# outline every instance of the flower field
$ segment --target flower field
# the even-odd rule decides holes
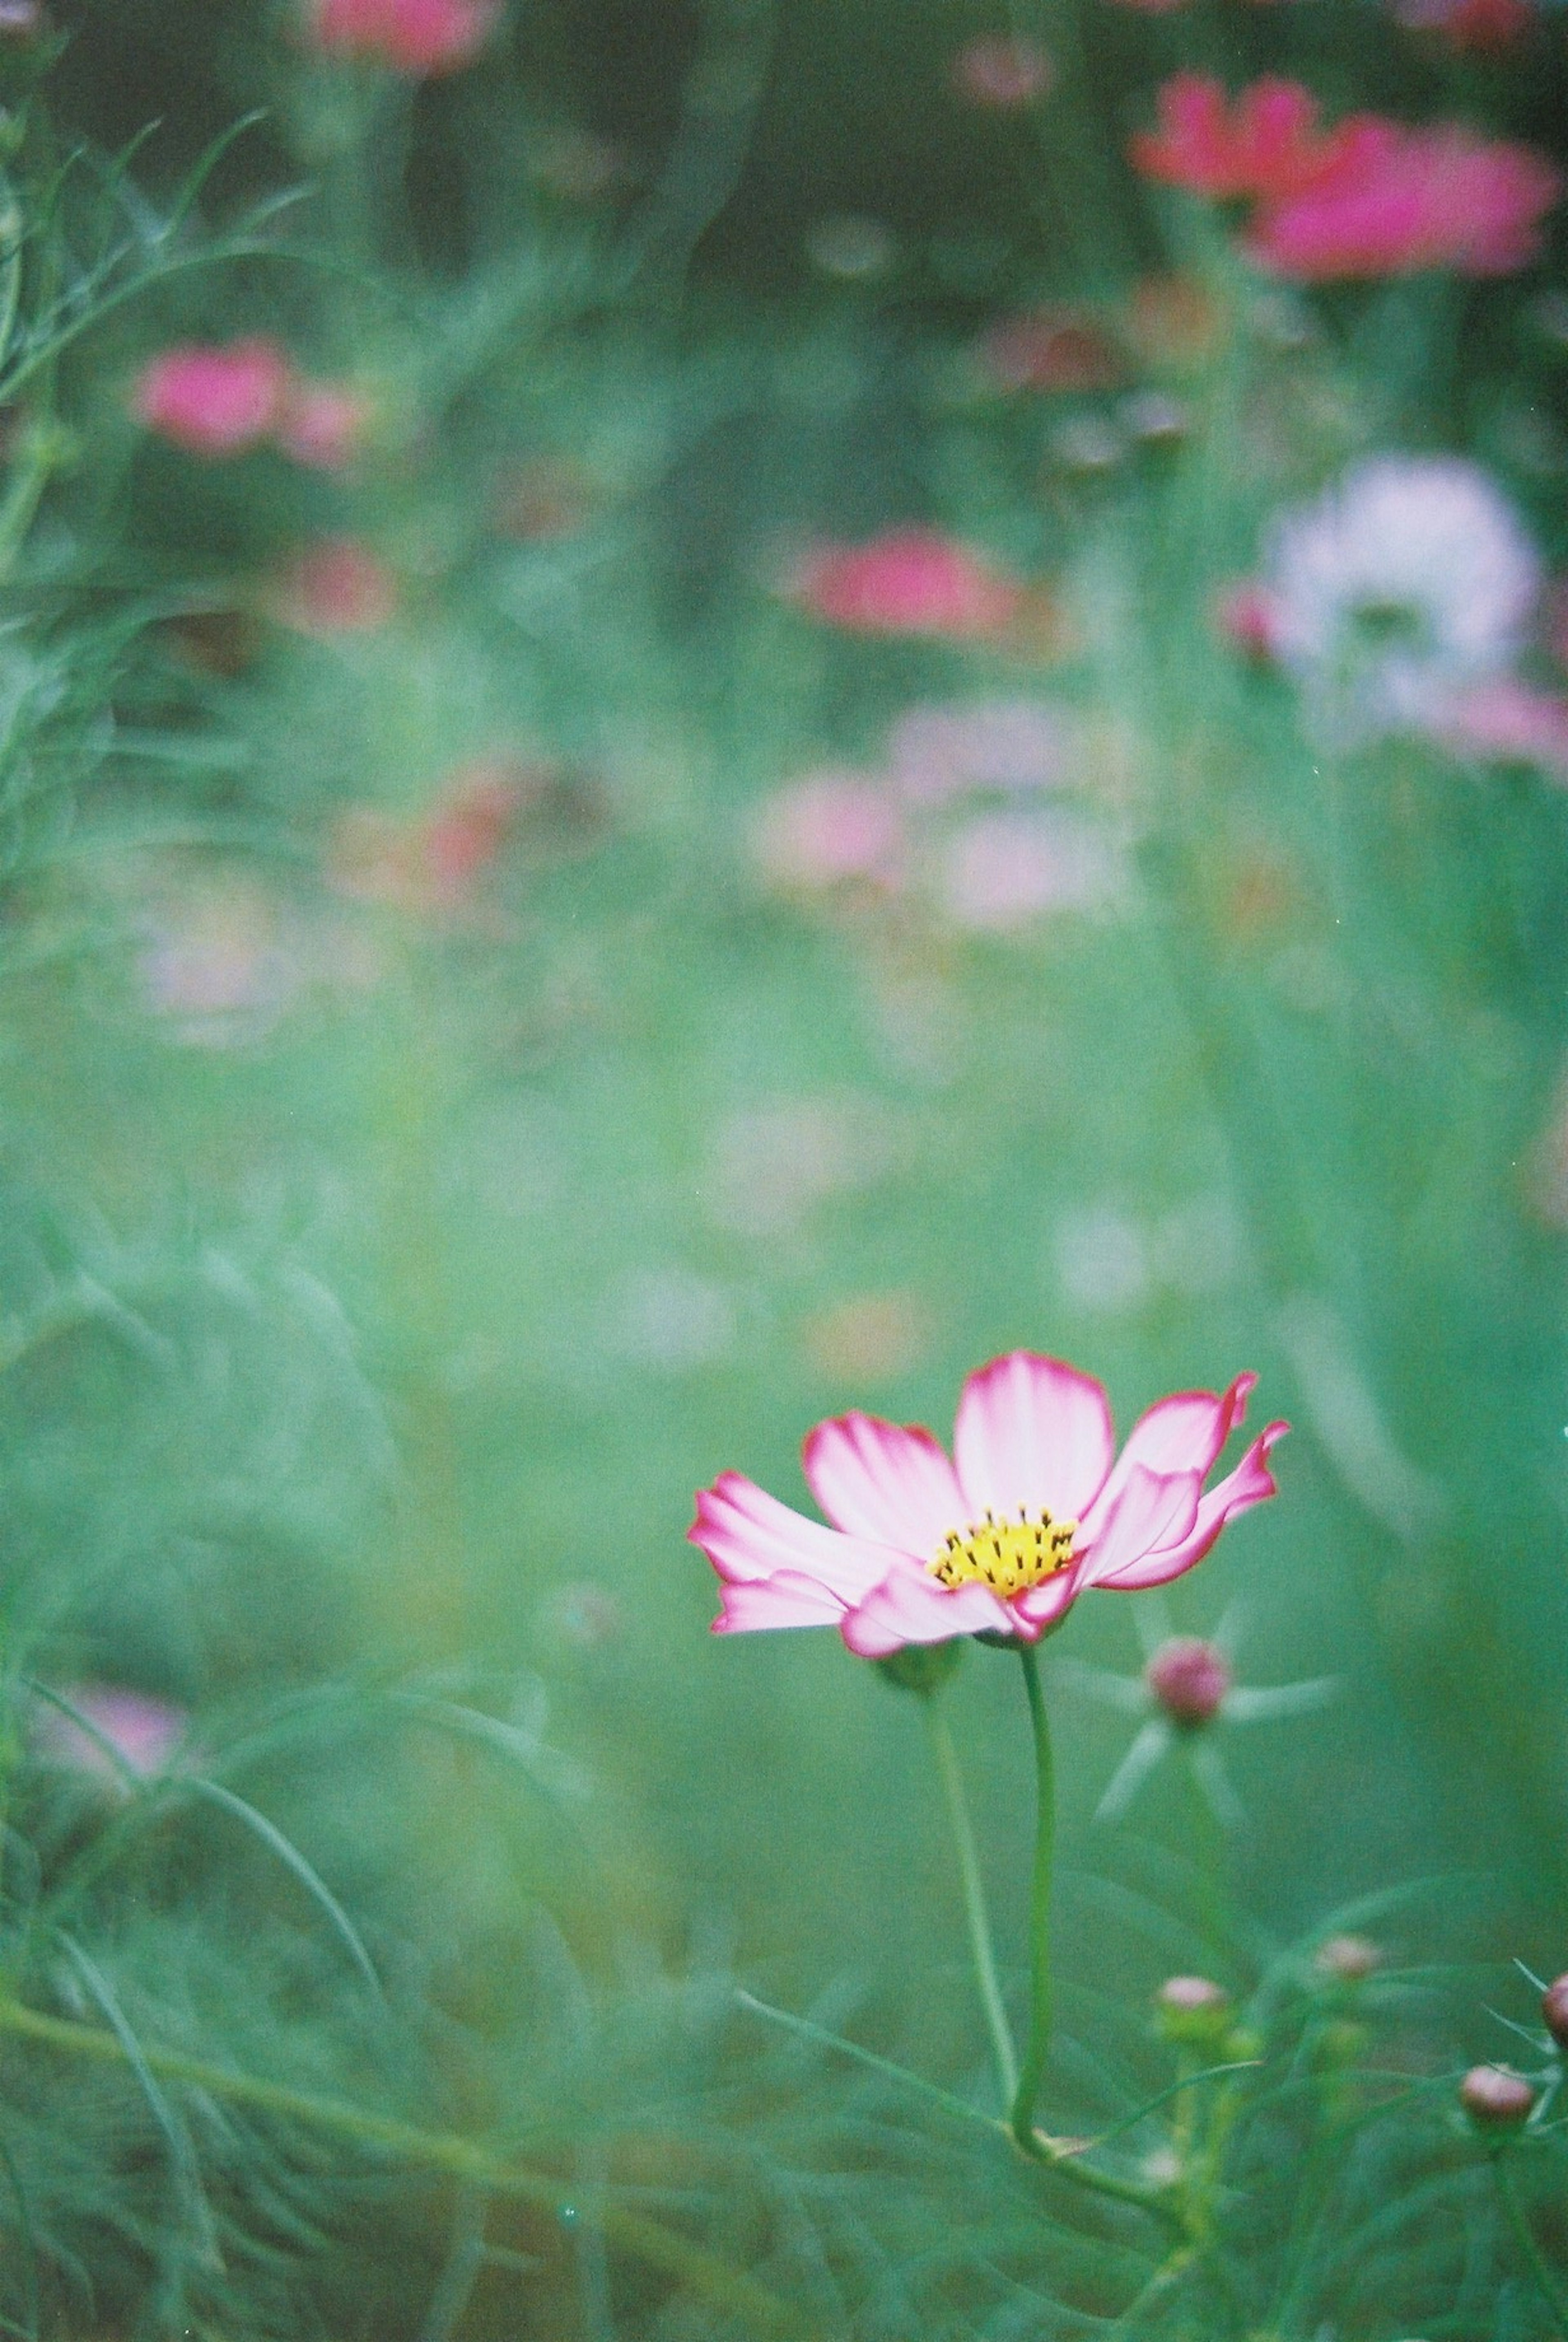
[[[1568,2330],[1568,8],[1533,0],[0,0],[0,2331],[43,2342],[1536,2342]]]

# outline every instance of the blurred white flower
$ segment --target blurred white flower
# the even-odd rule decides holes
[[[1311,727],[1329,746],[1350,746],[1425,724],[1457,688],[1504,674],[1520,650],[1543,579],[1539,556],[1516,515],[1485,470],[1457,457],[1393,455],[1362,460],[1313,504],[1287,512],[1276,522],[1267,548],[1265,581],[1276,618],[1272,650],[1303,688]]]
[[[617,1354],[666,1373],[680,1374],[708,1365],[730,1347],[735,1334],[735,1313],[730,1295],[724,1286],[681,1266],[651,1266],[633,1273],[614,1297],[610,1331],[612,1343]]]
[[[1112,906],[1126,896],[1129,875],[1112,842],[1083,823],[1067,818],[997,812],[979,815],[952,834],[942,857],[936,889],[944,910],[957,925],[977,930],[1005,931],[1023,926],[1047,913],[1062,910],[1095,911]]]
[[[888,741],[888,767],[896,790],[914,803],[933,803],[972,791],[1019,792],[1058,786],[1066,776],[1071,753],[1068,730],[1059,711],[1045,703],[1021,697],[912,706],[894,724]]]

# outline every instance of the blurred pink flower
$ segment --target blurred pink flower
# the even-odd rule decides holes
[[[125,1767],[144,1779],[163,1771],[185,1736],[189,1720],[186,1711],[152,1696],[113,1685],[90,1683],[65,1686],[60,1696],[116,1751]],[[116,1787],[123,1786],[121,1767],[92,1734],[59,1709],[39,1700],[34,1709],[31,1734],[35,1748],[47,1759],[77,1773]]]
[[[281,415],[290,380],[289,362],[284,351],[269,338],[251,337],[219,345],[189,344],[172,347],[147,363],[138,375],[132,396],[133,412],[147,428],[190,453],[209,458],[232,455],[258,445],[272,434]]]
[[[1051,911],[1096,909],[1114,902],[1125,882],[1117,857],[1106,840],[1084,826],[1063,818],[999,812],[981,815],[964,823],[946,842],[938,872],[937,890],[944,910],[957,925],[974,930],[998,932],[1017,928]]]
[[[826,623],[851,632],[969,638],[997,634],[1005,628],[1023,606],[1024,588],[994,570],[965,545],[934,529],[910,528],[890,531],[860,545],[826,544],[806,556],[793,579],[794,596],[811,614]]]
[[[1225,1653],[1213,1643],[1196,1636],[1180,1636],[1168,1638],[1158,1647],[1145,1667],[1144,1679],[1153,1698],[1166,1716],[1180,1727],[1192,1727],[1209,1722],[1217,1714],[1233,1685],[1233,1670]]]
[[[1274,657],[1280,618],[1276,597],[1262,580],[1243,579],[1223,589],[1214,606],[1214,622],[1221,636],[1245,657],[1263,666]]]
[[[767,883],[783,892],[818,892],[856,881],[886,888],[895,885],[903,865],[904,842],[902,815],[891,794],[873,776],[848,770],[828,769],[809,776],[776,792],[763,807],[754,840],[757,860]]]
[[[953,61],[953,80],[959,92],[974,103],[1001,111],[1018,109],[1046,95],[1054,81],[1054,70],[1047,55],[1033,42],[1018,37],[997,35],[977,37],[959,51]]]
[[[1243,1413],[1256,1376],[1241,1375],[1223,1396],[1188,1392],[1161,1401],[1142,1417],[1117,1458],[1109,1404],[1101,1384],[1060,1360],[1017,1350],[969,1376],[958,1404],[953,1463],[929,1433],[855,1413],[817,1425],[804,1446],[804,1476],[831,1527],[796,1513],[733,1470],[700,1494],[691,1536],[721,1577],[722,1608],[715,1633],[833,1624],[851,1651],[868,1657],[979,1633],[1032,1644],[1060,1623],[1078,1595],[1093,1585],[1129,1590],[1167,1583],[1202,1560],[1231,1517],[1276,1493],[1267,1457],[1287,1426],[1273,1422],[1250,1446],[1233,1472],[1205,1495],[1203,1485]]]
[[[1249,239],[1253,257],[1277,274],[1312,281],[1382,277],[1447,266],[1475,277],[1506,274],[1523,266],[1538,250],[1540,218],[1560,197],[1562,178],[1543,156],[1524,145],[1483,140],[1457,126],[1406,131],[1388,123],[1341,174],[1263,211]]]
[[[324,470],[345,470],[360,451],[373,412],[365,396],[341,385],[301,380],[289,385],[278,425],[278,443],[285,454],[303,465]]]
[[[1459,52],[1497,53],[1513,46],[1533,29],[1537,16],[1528,0],[1401,0],[1396,11],[1400,22],[1413,31],[1436,30],[1452,48]]]
[[[498,857],[529,795],[529,769],[505,757],[489,757],[456,768],[424,817],[403,821],[373,806],[352,806],[341,816],[333,831],[328,856],[329,879],[338,891],[365,901],[386,903],[421,913],[457,910],[470,898],[479,877]]]
[[[1457,695],[1440,709],[1430,727],[1433,736],[1456,754],[1481,761],[1532,765],[1568,786],[1568,698],[1541,691],[1513,676],[1501,676],[1476,685]]]
[[[319,50],[356,61],[378,65],[414,79],[454,71],[469,62],[488,37],[498,13],[493,0],[312,0],[307,21],[308,38]]]
[[[1302,84],[1267,75],[1243,91],[1232,105],[1216,77],[1183,71],[1164,84],[1158,95],[1160,126],[1156,134],[1138,134],[1128,148],[1135,166],[1146,175],[1215,199],[1257,198],[1278,203],[1324,182],[1333,183],[1383,137],[1384,127],[1367,116],[1351,117],[1328,134],[1319,130],[1317,101]]]
[[[913,706],[894,724],[889,738],[888,762],[891,776],[903,796],[914,803],[934,803],[971,791],[1022,791],[1055,786],[1064,778],[1069,760],[1069,740],[1060,714],[1044,703],[1023,698]]]
[[[374,631],[386,625],[395,614],[398,603],[397,580],[377,555],[356,539],[325,539],[302,552],[285,570],[275,608],[284,623],[305,634],[318,636]]]
[[[1091,317],[1069,308],[1047,308],[1004,319],[990,328],[980,343],[980,357],[988,373],[1006,390],[1077,393],[1115,389],[1126,379],[1126,362],[1114,341]]]

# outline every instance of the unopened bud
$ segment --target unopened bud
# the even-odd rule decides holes
[[[1155,1995],[1159,2030],[1168,2041],[1183,2045],[1213,2047],[1230,2026],[1231,1998],[1222,1987],[1209,1978],[1193,1976],[1175,1976],[1165,1980]]]
[[[1469,2070],[1460,2087],[1460,2102],[1474,2122],[1488,2128],[1513,2127],[1526,2121],[1535,2104],[1536,2092],[1531,2084],[1503,2067],[1482,2065]]]
[[[1568,2052],[1568,1973],[1556,1977],[1543,1995],[1542,2014],[1547,2029],[1559,2048]]]
[[[1144,1678],[1148,1690],[1170,1720],[1180,1727],[1192,1729],[1209,1722],[1218,1711],[1232,1686],[1232,1669],[1223,1653],[1212,1643],[1194,1636],[1176,1636],[1164,1643],[1148,1663]]]
[[[1346,1934],[1329,1937],[1317,1949],[1314,1964],[1321,1974],[1340,1982],[1353,1983],[1364,1980],[1379,1965],[1381,1957],[1380,1948],[1368,1938]]]

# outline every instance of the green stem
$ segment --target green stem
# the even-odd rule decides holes
[[[1028,2152],[1034,2148],[1034,2113],[1044,2079],[1052,2026],[1052,1990],[1049,1926],[1054,1839],[1054,1790],[1050,1735],[1034,1646],[1024,1645],[1020,1651],[1029,1706],[1036,1772],[1036,1827],[1031,1896],[1030,1944],[1030,2027],[1026,2050],[1012,2110],[1011,2124],[1015,2141]]]
[[[957,1755],[939,1692],[929,1694],[921,1701],[945,1800],[956,1854],[975,1982],[991,2041],[1003,2107],[1012,2107],[1019,2083],[1016,2052],[1000,1987],[982,1876]]]
[[[1506,2147],[1493,2157],[1496,2185],[1510,2226],[1535,2286],[1548,2309],[1558,2335],[1568,2338],[1568,2299],[1553,2274],[1532,2231],[1516,2190],[1510,2152]]]
[[[330,2131],[394,2157],[403,2162],[537,2206],[560,2217],[574,2210],[574,2190],[557,2178],[527,2169],[457,2134],[429,2132],[403,2121],[176,2053],[143,2048],[142,2058],[150,2073],[226,2100]],[[758,2323],[766,2332],[806,2337],[814,2329],[785,2303],[679,2235],[639,2214],[601,2203],[595,2214],[608,2240],[684,2285],[744,2323]],[[0,2030],[68,2053],[112,2064],[127,2063],[125,2047],[108,2030],[46,2015],[0,1996]]]

